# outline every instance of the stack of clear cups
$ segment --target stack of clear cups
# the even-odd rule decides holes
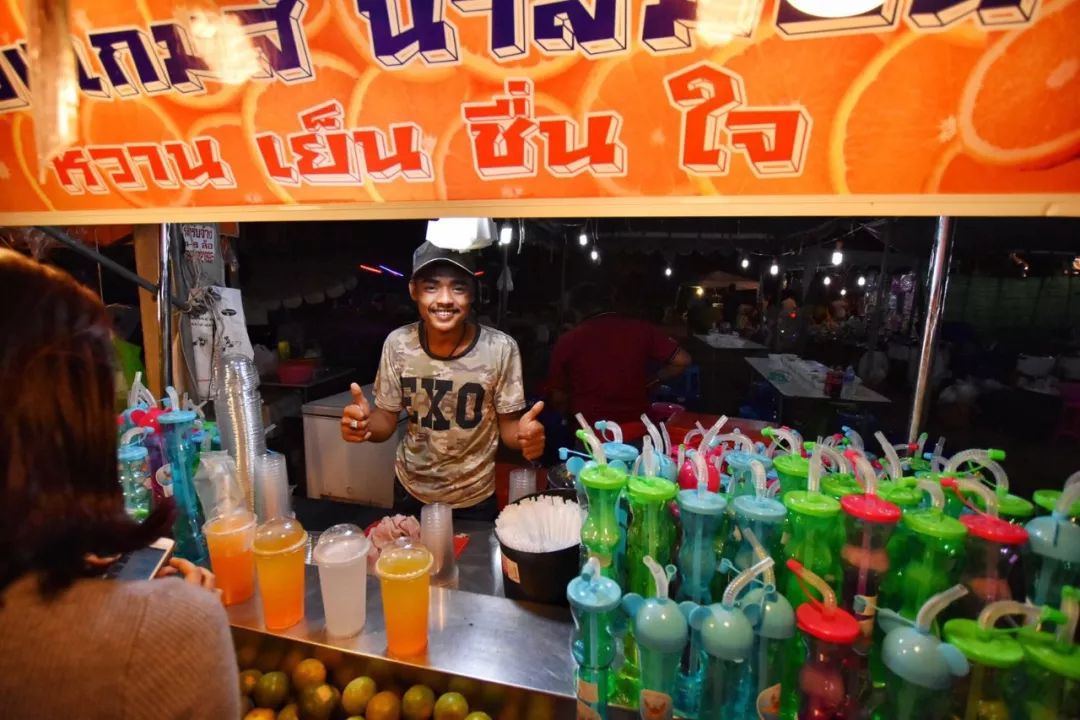
[[[513,503],[522,498],[536,493],[536,477],[535,470],[531,468],[517,468],[510,471],[509,480],[509,495],[508,502]]]
[[[260,524],[276,517],[293,517],[289,496],[287,468],[284,455],[270,451],[256,458],[254,468],[254,496],[255,512]]]
[[[433,557],[431,569],[432,583],[438,585],[451,585],[457,580],[457,570],[453,545],[453,519],[451,506],[445,503],[433,503],[422,508],[420,521],[421,543],[426,547]]]
[[[258,390],[259,376],[252,360],[242,355],[230,354],[222,357],[216,367],[214,404],[223,446],[236,460],[238,478],[248,500],[249,509],[254,510],[254,478],[256,459],[267,452],[262,413],[262,399]]]

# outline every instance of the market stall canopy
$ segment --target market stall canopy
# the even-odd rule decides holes
[[[398,23],[393,3],[216,0],[186,14],[171,0],[70,0],[70,17],[46,26],[50,47],[75,46],[67,57],[27,53],[28,28],[42,27],[42,3],[7,3],[0,15],[0,136],[0,225],[307,219],[596,216],[901,215],[1080,215],[1080,73],[1067,72],[1080,20],[1080,0],[997,2],[991,12],[973,3],[882,3],[845,12],[835,2],[794,0],[682,3],[624,0],[583,10],[587,29],[550,3],[510,3],[497,23],[487,10],[463,13],[450,1],[402,0],[410,25]],[[36,146],[61,123],[68,130],[63,145]],[[78,117],[56,111],[55,98],[74,98]],[[1038,108],[1039,123],[1020,122]]]
[[[737,291],[752,290],[756,290],[759,285],[758,281],[730,273],[718,270],[710,273],[698,280],[695,284],[705,289],[727,288],[734,284]]]

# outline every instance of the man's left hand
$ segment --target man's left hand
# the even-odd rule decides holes
[[[517,439],[522,453],[527,460],[535,460],[543,454],[545,443],[545,431],[543,426],[536,418],[544,410],[544,401],[539,401],[518,420]]]

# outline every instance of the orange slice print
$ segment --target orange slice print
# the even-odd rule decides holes
[[[958,134],[957,122],[958,100],[964,81],[978,60],[985,43],[985,35],[959,28],[947,33],[926,34],[904,31],[872,59],[849,87],[841,102],[831,129],[829,163],[833,189],[841,193],[921,193],[941,154]]]
[[[366,184],[320,185],[301,184],[296,186],[278,184],[270,176],[262,160],[256,137],[260,133],[274,133],[281,137],[283,145],[287,145],[286,135],[303,131],[298,114],[335,99],[346,107],[361,78],[361,73],[350,63],[336,56],[314,51],[311,62],[317,74],[318,82],[287,85],[280,83],[256,83],[247,85],[242,106],[242,127],[251,160],[259,169],[261,175],[275,196],[285,203],[304,202],[365,202],[371,199]]]
[[[992,46],[974,68],[963,91],[960,107],[960,135],[968,152],[985,163],[1031,168],[1046,167],[1075,157],[1080,151],[1080,42],[1076,39],[1080,24],[1080,0],[1062,0],[1043,7],[1032,25],[1008,34]]]
[[[1027,169],[986,165],[964,153],[962,144],[958,141],[944,152],[927,185],[926,192],[931,193],[1044,193],[1048,194],[1080,192],[1080,158],[1046,169]]]
[[[434,160],[451,138],[445,131],[459,115],[461,104],[474,98],[477,93],[477,82],[470,74],[460,72],[437,84],[409,82],[402,79],[395,73],[370,68],[356,86],[349,102],[346,116],[348,127],[369,127],[378,129],[388,136],[392,124],[411,122],[419,126],[422,134],[421,147],[432,162],[432,179],[428,181],[409,181],[400,175],[388,182],[376,182],[370,177],[365,178],[365,184],[373,199],[378,202],[432,200],[436,199],[436,185],[443,172]]]
[[[247,152],[247,138],[240,113],[219,113],[204,116],[191,125],[186,134],[189,142],[196,137],[209,136],[218,140],[222,157],[231,167],[236,184],[236,188],[215,188],[211,186],[203,187],[192,199],[192,204],[211,206],[233,206],[267,204],[276,204],[278,200],[255,161]]]
[[[756,178],[745,156],[733,152],[729,175],[703,178],[705,192],[731,194],[750,192],[761,194],[803,193],[810,194],[827,194],[833,192],[828,163],[829,133],[837,114],[837,95],[851,83],[883,47],[888,36],[867,34],[842,38],[843,52],[836,52],[837,39],[809,39],[790,40],[774,35],[749,47],[725,63],[725,68],[743,78],[746,95],[746,107],[804,107],[811,122],[810,139],[803,162],[802,174],[796,177]]]

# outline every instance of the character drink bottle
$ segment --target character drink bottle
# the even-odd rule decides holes
[[[1080,717],[1080,646],[1074,642],[1080,608],[1080,591],[1068,586],[1062,589],[1061,615],[1054,635],[1036,631],[1033,626],[1024,626],[1017,635],[1024,652],[1024,687],[1026,691],[1023,701],[1024,716],[1033,720],[1051,720]]]
[[[151,508],[151,488],[148,450],[140,444],[132,444],[122,441],[117,453],[118,461],[118,472],[124,499],[124,508],[130,517],[137,521],[142,521],[149,515]],[[125,441],[130,434],[141,434],[142,428],[137,428],[125,434]]]
[[[1080,527],[1070,521],[1067,514],[1071,506],[1080,499],[1080,482],[1067,488],[1060,496],[1052,514],[1048,516],[1042,516],[1029,521],[1025,527],[1028,533],[1030,553],[1026,560],[1028,602],[1055,606],[1060,603],[1062,586],[1080,586]]]
[[[598,561],[592,557],[586,564],[580,575],[568,584],[567,594],[575,624],[575,631],[572,642],[572,653],[577,665],[577,687],[579,707],[584,706],[592,713],[591,717],[606,720],[608,715],[608,672],[615,655],[615,644],[610,625],[613,614],[619,606],[622,594],[620,589],[614,581],[601,575]]]
[[[859,625],[853,616],[837,606],[835,593],[819,578],[805,570],[797,561],[789,560],[786,565],[798,577],[822,594],[823,601],[814,600],[808,587],[803,592],[812,599],[796,608],[796,622],[801,634],[800,639],[788,654],[783,682],[780,715],[784,720],[838,720],[858,717],[858,699],[852,686],[853,644],[860,635]]]
[[[935,617],[946,605],[967,592],[963,586],[955,585],[947,590],[931,597],[920,609],[912,626],[909,620],[887,610],[879,610],[878,621],[885,628],[889,628],[882,644],[881,654],[886,671],[886,700],[875,717],[879,720],[944,720],[948,715],[950,696],[948,692],[954,677],[967,676],[969,665],[964,655],[956,648],[939,640],[930,629]]]
[[[955,605],[959,610],[957,617],[974,617],[986,606],[996,601],[1024,597],[1023,585],[1019,565],[1020,555],[1028,540],[1028,533],[1023,527],[1006,522],[996,516],[996,495],[978,481],[958,480],[959,490],[982,494],[987,508],[987,514],[975,513],[962,515],[960,519],[967,529],[966,557],[960,580],[970,592]]]
[[[777,592],[775,574],[771,566],[766,566],[763,572],[763,582],[745,593],[740,601],[740,606],[753,628],[754,636],[749,660],[740,666],[736,680],[725,704],[725,717],[734,720],[753,720],[757,718],[756,701],[761,694],[779,684],[786,651],[795,632],[795,616],[791,605],[786,598]],[[754,548],[758,566],[769,557],[749,528],[745,536]]]
[[[756,493],[754,476],[751,468],[752,462],[756,461],[762,465],[766,474],[772,467],[772,461],[764,455],[733,450],[726,453],[724,459],[733,483],[729,489],[729,496],[753,495]]]
[[[640,653],[640,678],[639,713],[642,720],[670,720],[673,716],[673,699],[676,692],[679,663],[688,639],[688,626],[682,611],[668,596],[668,581],[676,572],[674,565],[663,569],[649,556],[642,559],[653,576],[653,584],[656,588],[656,596],[647,599],[636,593],[629,593],[621,599],[622,610],[631,618],[631,625]]]
[[[1023,659],[1022,647],[1014,638],[993,629],[994,624],[1004,615],[1020,615],[1037,620],[1041,614],[1039,608],[1007,600],[988,604],[975,620],[960,618],[950,620],[944,624],[944,634],[946,641],[960,650],[970,663],[970,672],[966,681],[956,684],[950,704],[952,716],[961,720],[1008,720],[1011,716],[1009,708],[1015,705],[1010,694],[1016,679],[1014,675]]]
[[[765,467],[760,463],[752,459],[750,466],[754,479],[755,495],[744,495],[736,497],[731,504],[733,511],[736,528],[742,541],[732,543],[724,549],[724,557],[729,560],[737,571],[744,570],[755,562],[754,548],[745,538],[744,529],[751,529],[770,557],[777,554],[782,536],[786,511],[785,506],[774,498],[768,497],[765,482]]]
[[[627,482],[626,472],[607,465],[603,449],[590,437],[588,441],[592,448],[598,464],[583,469],[580,474],[580,481],[588,497],[588,513],[582,526],[581,541],[589,556],[597,559],[602,574],[618,583],[622,581],[622,568],[618,567],[616,560],[617,550],[622,534],[617,517],[617,508],[620,496]]]
[[[697,490],[682,490],[677,497],[683,533],[678,559],[681,580],[680,597],[694,606],[708,605],[711,601],[710,581],[715,573],[717,560],[713,545],[713,537],[719,524],[723,521],[726,498],[706,490],[708,475],[704,454],[696,453],[692,459],[697,468],[699,482]],[[683,670],[680,674],[677,706],[684,716],[696,716],[704,672],[701,660],[701,636],[695,628],[691,633],[690,649]]]
[[[749,659],[753,643],[753,630],[747,616],[736,606],[736,599],[743,588],[773,563],[772,558],[766,558],[738,575],[729,585],[720,603],[705,608],[685,601],[681,606],[685,613],[689,611],[691,625],[700,635],[707,658],[707,667],[700,707],[699,720],[735,719],[736,715],[731,714],[729,706],[734,696],[741,668]]]
[[[788,539],[784,549],[785,559],[794,559],[824,580],[831,588],[838,589],[840,582],[841,570],[837,544],[840,502],[819,492],[822,469],[821,458],[823,447],[815,443],[808,469],[807,491],[791,491],[784,495],[783,502],[788,511]],[[796,578],[785,570],[782,590],[793,607],[808,601]]]

